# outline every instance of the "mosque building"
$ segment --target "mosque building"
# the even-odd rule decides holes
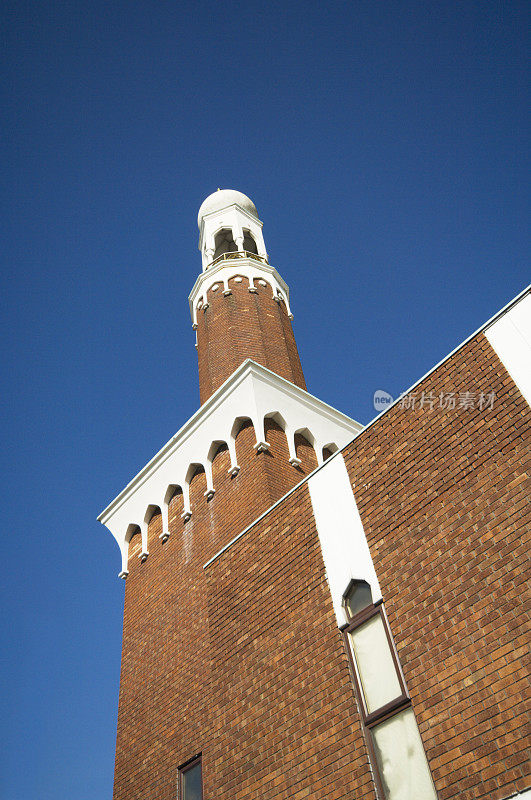
[[[531,293],[526,289],[365,427],[308,392],[293,330],[289,287],[268,257],[258,212],[252,200],[237,190],[216,191],[202,203],[198,218],[202,268],[188,298],[196,338],[201,406],[98,517],[119,545],[125,594],[114,793],[117,800],[531,800],[524,701],[529,689],[526,587],[530,518]]]

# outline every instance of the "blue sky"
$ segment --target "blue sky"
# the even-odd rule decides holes
[[[373,418],[372,394],[378,388],[397,396],[522,289],[528,281],[527,179],[526,4],[522,2],[287,2],[63,2],[51,3],[5,0],[3,14],[3,216],[6,221],[3,254],[3,390],[2,397],[4,520],[1,637],[3,686],[0,794],[4,800],[51,799],[101,800],[111,797],[120,657],[123,591],[117,545],[95,516],[198,407],[197,364],[186,298],[200,268],[195,214],[203,198],[218,187],[244,190],[258,206],[270,259],[290,285],[295,328],[309,391],[364,423]]]

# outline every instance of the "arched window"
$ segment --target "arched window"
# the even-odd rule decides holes
[[[221,229],[215,236],[215,248],[214,259],[228,252],[237,252],[237,247],[235,242],[234,242],[232,229]]]
[[[368,607],[373,605],[372,594],[370,586],[366,581],[360,580],[352,580],[349,585],[343,597],[343,604],[349,620],[351,620]]]
[[[243,244],[243,249],[248,252],[255,254],[258,254],[257,246],[254,238],[250,231],[246,229],[243,229],[243,237],[244,235]]]

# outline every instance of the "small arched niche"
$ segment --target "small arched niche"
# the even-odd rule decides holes
[[[177,484],[170,484],[166,491],[164,501],[168,509],[168,527],[170,531],[181,522],[181,517],[184,506],[184,500],[182,487]]]
[[[132,560],[134,556],[140,556],[142,550],[141,533],[140,525],[134,523],[130,523],[127,529],[125,540],[128,545],[128,569],[130,569],[131,564],[135,562]]]
[[[243,249],[248,252],[258,255],[258,251],[256,242],[250,230],[243,228]]]
[[[211,464],[212,470],[212,479],[213,487],[217,490],[228,478],[228,474],[231,464],[229,449],[226,441],[216,440],[211,443],[208,455],[208,459]]]
[[[254,426],[252,420],[247,417],[237,417],[233,424],[231,432],[231,438],[234,442],[237,464],[242,465],[248,462],[250,455],[254,453],[253,449],[256,439]]]
[[[329,458],[336,452],[338,451],[338,446],[334,443],[329,443],[322,448],[322,453],[323,461],[325,461]]]
[[[301,462],[300,466],[305,473],[313,471],[318,466],[317,456],[315,450],[315,438],[308,428],[302,428],[295,432],[294,440],[296,456]]]
[[[224,254],[230,252],[237,252],[237,246],[234,240],[232,230],[227,228],[222,228],[215,236],[215,246],[214,259],[215,259]]]
[[[147,509],[144,518],[144,522],[147,524],[148,548],[154,538],[156,539],[162,532],[162,514],[161,509],[158,505],[150,504]]]
[[[157,505],[150,504],[147,509],[145,515],[144,519],[145,523],[149,525],[153,518],[161,514],[161,508]]]
[[[170,484],[166,491],[164,500],[165,504],[169,506],[176,501],[179,496],[182,497],[182,489],[180,485]]]
[[[213,464],[218,455],[228,450],[228,446],[226,441],[220,440],[214,440],[209,449],[208,456],[208,460]]]
[[[286,431],[287,427],[286,419],[278,412],[270,412],[264,416],[264,430],[266,442],[270,443],[270,453],[283,462],[289,462],[290,454]]]

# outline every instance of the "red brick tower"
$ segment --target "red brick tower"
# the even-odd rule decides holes
[[[230,190],[219,190],[204,201],[199,212],[198,221],[200,232],[199,248],[203,259],[203,272],[198,278],[189,297],[194,327],[197,331],[197,339],[201,403],[204,403],[245,360],[250,358],[302,388],[306,388],[299,356],[291,324],[292,316],[289,309],[289,290],[277,271],[269,265],[262,235],[262,226],[254,204],[242,193]]]

